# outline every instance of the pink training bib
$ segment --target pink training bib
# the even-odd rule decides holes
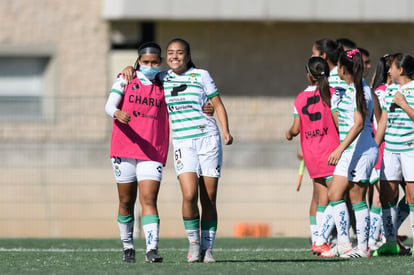
[[[295,100],[295,107],[298,113],[300,121],[300,137],[304,160],[309,174],[311,178],[316,178],[330,176],[332,175],[335,167],[327,164],[328,157],[337,147],[340,144],[338,132],[333,121],[330,108],[325,104],[324,104],[320,95],[319,90],[305,90],[299,94]],[[336,91],[331,87],[331,95]]]
[[[143,85],[139,78],[134,78],[133,81],[126,86],[123,98],[118,107],[120,110],[128,112],[131,117],[131,121],[126,125],[114,119],[111,143],[110,157],[123,157],[144,160],[149,160],[161,162],[165,165],[168,153],[169,137],[169,129],[168,114],[163,89],[154,84],[150,85]]]

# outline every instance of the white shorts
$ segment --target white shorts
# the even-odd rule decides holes
[[[142,160],[127,158],[114,157],[111,158],[112,166],[115,178],[117,183],[126,183],[144,180],[154,180],[160,182],[162,178],[163,165],[159,162]]]
[[[381,170],[381,174],[380,179],[386,181],[400,181],[404,178],[405,181],[412,182],[414,181],[414,151],[398,152],[392,152],[384,150],[383,160]]]
[[[363,152],[362,154],[357,151],[353,150],[345,150],[342,154],[341,158],[335,168],[334,175],[337,175],[347,177],[349,181],[354,182],[367,182],[368,184],[373,169],[376,164],[378,157],[378,147],[371,147]]]
[[[186,172],[194,172],[201,176],[205,176],[219,178],[221,174],[222,158],[222,150],[221,139],[219,135],[213,135],[194,139],[173,140],[174,154],[174,165],[177,176]]]
[[[370,178],[370,182],[371,184],[375,184],[378,180],[379,182],[380,176],[380,169],[376,168],[373,168]]]

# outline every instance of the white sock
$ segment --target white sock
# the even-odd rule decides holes
[[[316,240],[316,245],[321,245],[328,242],[328,238],[330,237],[335,225],[335,221],[333,217],[333,208],[330,203],[326,208],[322,216],[321,226],[320,227],[318,236]]]
[[[318,227],[317,220],[315,216],[310,216],[309,219],[310,223],[311,239],[312,244],[315,243],[318,236]]]
[[[158,215],[149,215],[147,216],[143,216],[142,219],[143,228],[145,236],[146,242],[146,252],[150,251],[151,250],[158,250],[160,221]]]
[[[409,215],[411,226],[412,235],[414,238],[414,204],[409,204],[410,213]]]
[[[370,227],[370,215],[367,205],[365,201],[357,203],[356,203],[352,205],[355,213],[356,225],[356,232],[358,244],[359,249],[366,251],[368,250],[368,242]]]
[[[201,243],[200,240],[200,230],[186,230],[188,241],[191,243],[196,243],[200,244]]]
[[[382,219],[381,208],[378,208],[373,206],[371,207],[370,216],[370,231],[368,244],[369,246],[373,246],[380,239],[380,235],[382,224]]]
[[[389,205],[387,206],[383,206],[382,209],[383,222],[385,238],[387,243],[390,242],[396,242],[397,228],[396,229],[397,213],[396,206],[394,205]]]
[[[216,235],[217,227],[217,221],[201,221],[201,249],[204,250],[208,249],[212,250],[213,248]]]
[[[397,232],[401,225],[409,215],[410,213],[409,205],[405,202],[405,195],[400,201],[398,204],[397,209],[398,213],[397,218],[397,226],[396,224]]]
[[[337,230],[337,234],[338,244],[345,246],[347,246],[350,244],[349,235],[350,218],[346,204],[343,199],[339,201],[337,201],[331,202],[333,209],[333,214]]]
[[[318,205],[316,215],[317,233],[316,231],[317,237],[320,233],[320,231],[324,221],[323,219],[324,217],[324,211],[326,210],[327,206],[325,205]]]
[[[216,233],[216,231],[210,230],[201,230],[202,248],[202,250],[210,249],[211,250],[213,249]]]
[[[134,231],[134,215],[122,216],[118,214],[118,225],[120,233],[120,237],[123,245],[123,250],[130,249],[134,249],[133,231]]]
[[[200,219],[198,218],[194,218],[196,219],[184,219],[184,224],[187,235],[187,237],[190,243],[195,243],[200,244]]]

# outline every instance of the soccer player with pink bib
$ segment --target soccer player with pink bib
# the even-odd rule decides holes
[[[138,50],[138,57],[135,67],[136,75],[129,83],[120,75],[113,85],[105,107],[106,113],[113,118],[113,127],[110,154],[114,174],[117,182],[119,201],[118,224],[123,245],[125,262],[135,262],[135,252],[133,236],[134,228],[134,207],[138,189],[140,202],[142,210],[142,223],[146,241],[146,262],[162,262],[163,258],[158,253],[159,229],[160,221],[157,208],[157,199],[161,181],[163,168],[166,162],[169,142],[169,129],[168,114],[162,85],[156,76],[158,74],[161,61],[161,47],[157,44],[150,41],[140,46]]]
[[[294,105],[294,120],[292,125],[286,133],[286,138],[289,140],[300,133],[301,146],[305,163],[309,174],[313,181],[313,185],[318,201],[318,208],[326,208],[328,204],[327,186],[332,178],[334,166],[328,165],[328,157],[333,150],[339,145],[339,136],[332,116],[330,107],[331,97],[334,93],[335,89],[329,87],[328,79],[329,75],[329,67],[326,61],[321,57],[310,57],[306,68],[308,81],[311,85],[308,87],[296,97]],[[318,232],[322,231],[321,223],[313,220],[314,218],[310,212],[310,219],[312,238],[312,250],[313,252]],[[316,224],[318,228],[312,231],[312,226]],[[321,215],[324,211],[318,211]]]

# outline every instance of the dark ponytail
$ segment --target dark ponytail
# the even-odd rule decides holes
[[[343,48],[340,44],[335,41],[330,39],[325,38],[316,41],[315,44],[316,49],[320,52],[321,55],[325,53],[327,61],[331,62],[335,67],[337,63],[339,55],[343,52]]]
[[[364,117],[368,114],[363,87],[363,65],[362,56],[358,49],[346,51],[340,54],[339,61],[340,66],[344,66],[348,73],[352,74],[354,84],[356,91],[356,99],[357,109]]]
[[[328,79],[330,71],[329,66],[326,60],[320,57],[311,57],[308,62],[306,67],[307,71],[311,76],[318,86],[318,89],[320,93],[322,100],[326,105],[330,107],[330,102],[331,96]]]
[[[387,55],[384,55],[386,56],[381,57],[377,65],[374,78],[372,84],[372,90],[375,91],[381,84],[385,84],[387,82],[389,67],[390,69],[389,58],[391,56]]]

